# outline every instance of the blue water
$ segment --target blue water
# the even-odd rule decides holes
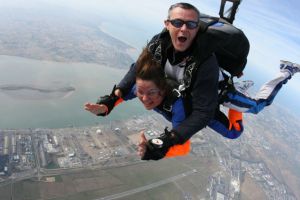
[[[75,63],[63,63],[35,60],[9,56],[0,56],[0,85],[12,84],[25,85],[32,85],[45,87],[60,86],[71,86],[75,88],[74,92],[64,98],[38,99],[32,99],[22,98],[22,95],[9,96],[4,92],[0,90],[0,129],[13,128],[58,128],[72,126],[81,126],[94,125],[97,123],[105,123],[109,120],[115,120],[124,119],[147,112],[137,100],[124,103],[119,106],[107,118],[97,117],[84,110],[83,106],[85,102],[95,102],[99,95],[109,94],[114,84],[117,84],[127,71],[118,69],[109,68],[95,64]]]

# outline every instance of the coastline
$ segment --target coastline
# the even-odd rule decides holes
[[[39,100],[43,99],[47,99],[64,98],[71,96],[72,93],[76,90],[75,88],[71,86],[67,86],[55,87],[49,85],[47,86],[24,85],[12,84],[8,84],[6,85],[0,85],[0,92],[2,92],[7,95],[13,98],[15,97],[23,99]]]

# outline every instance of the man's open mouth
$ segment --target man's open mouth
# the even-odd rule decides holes
[[[187,39],[187,38],[183,36],[179,36],[181,37],[178,37],[178,41],[184,43]]]

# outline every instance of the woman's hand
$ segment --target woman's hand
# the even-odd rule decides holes
[[[138,155],[142,158],[144,156],[146,149],[147,140],[145,136],[143,131],[141,131],[140,142],[139,140],[138,149]]]
[[[116,89],[114,92],[115,95],[121,98],[122,97],[122,93],[120,89]]]
[[[96,115],[102,114],[107,112],[107,107],[103,104],[99,104],[101,105],[92,103],[87,103],[84,105],[84,109]]]

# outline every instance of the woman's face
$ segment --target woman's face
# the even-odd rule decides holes
[[[159,89],[153,81],[144,80],[137,78],[136,81],[136,94],[139,99],[143,104],[146,109],[149,110],[153,109],[162,103],[162,102],[164,98],[164,92]]]

